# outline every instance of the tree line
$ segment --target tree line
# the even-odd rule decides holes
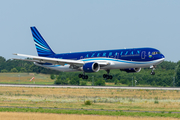
[[[50,74],[51,78],[55,80],[55,84],[59,84],[66,85],[68,84],[73,85],[87,85],[87,83],[91,83],[93,85],[105,85],[105,82],[109,82],[114,83],[117,85],[126,85],[130,86],[135,85],[135,81],[136,79],[136,85],[143,86],[165,86],[170,87],[174,85],[176,86],[180,86],[180,62],[177,62],[165,61],[157,66],[155,71],[156,73],[154,76],[150,75],[151,70],[150,68],[146,68],[142,69],[139,73],[127,73],[123,71],[117,70],[111,70],[110,74],[113,76],[113,80],[107,80],[102,77],[103,74],[106,74],[106,71],[103,70],[96,73],[86,73],[89,77],[89,79],[85,80],[79,79],[77,75],[83,72],[61,72],[48,69],[34,65],[34,63],[26,61],[16,60],[9,59],[7,60],[3,57],[0,56],[0,71],[1,73],[12,72],[24,72],[28,73],[33,72],[37,73]]]

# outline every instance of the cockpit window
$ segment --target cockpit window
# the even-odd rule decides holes
[[[161,52],[152,52],[152,55],[161,54]]]

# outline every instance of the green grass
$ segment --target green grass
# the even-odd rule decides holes
[[[54,84],[54,80],[53,82],[34,82],[36,83],[32,82],[0,82],[0,84],[30,84],[43,85],[53,85]]]
[[[102,111],[86,110],[82,110],[84,109],[78,110],[68,110],[54,109],[38,108],[39,109],[35,108],[0,108],[0,112],[33,112],[44,113],[48,113],[65,114],[78,114],[95,115],[102,115],[119,116],[127,116],[138,117],[136,116],[141,117],[167,117],[180,118],[180,114],[172,113],[171,112],[167,113],[162,112],[160,113],[141,112],[132,112],[116,111]]]
[[[50,75],[43,74],[29,73],[0,73],[0,83],[3,84],[45,84],[50,85],[54,84],[54,80],[52,80],[50,79]],[[31,81],[29,80],[33,77],[34,77],[36,78]]]

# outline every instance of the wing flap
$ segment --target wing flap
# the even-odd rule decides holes
[[[13,58],[11,59],[18,60],[26,61],[33,62],[40,62],[37,60],[27,59],[23,59]],[[43,63],[44,63],[44,62],[43,61]]]

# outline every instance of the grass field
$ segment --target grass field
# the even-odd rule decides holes
[[[50,79],[50,75],[46,74],[42,74],[30,73],[0,73],[0,84],[41,84],[50,85],[54,84],[54,80],[52,80]],[[127,86],[129,85],[119,83],[116,85],[114,83],[110,82],[106,82],[105,85],[107,86]],[[150,87],[150,85],[138,85],[136,86],[142,87],[142,86],[146,87]],[[88,81],[86,85],[87,85],[91,86],[92,84],[92,82]],[[35,77],[35,79],[31,81],[29,80],[33,77]]]
[[[0,112],[0,116],[1,116],[0,118],[3,120],[12,120],[13,117],[13,120],[41,120],[39,119],[46,120],[60,120],[58,119],[65,120],[179,120],[176,118],[172,118],[156,117],[134,117],[118,116],[111,116],[89,115],[75,115],[71,114],[73,115],[65,114],[58,114],[42,113],[30,113],[14,112]]]
[[[121,113],[121,115],[128,116],[140,116],[145,117],[143,116],[160,117],[173,117],[180,118],[180,115],[176,114],[171,114],[171,112],[180,112],[180,97],[179,95],[180,91],[175,91],[153,90],[138,90],[116,89],[89,89],[67,88],[43,88],[9,87],[0,87],[0,106],[36,107],[40,108],[43,107],[60,108],[64,108],[81,109],[81,111],[74,111],[68,110],[70,111],[56,110],[52,111],[46,110],[39,110],[39,112],[51,113],[72,114],[80,114],[113,115],[118,116],[119,114],[115,112],[105,112],[107,111],[95,112],[93,111],[89,112],[82,109],[88,109],[111,110],[129,110],[150,111],[161,111],[162,113],[155,114],[153,113],[141,113],[143,114],[137,113]],[[29,73],[0,73],[0,83],[28,84],[52,84],[55,82],[50,79],[49,75]],[[0,108],[1,113],[5,111],[12,112],[25,112],[27,111],[32,112],[36,112],[36,110],[22,109],[4,109]],[[155,118],[147,118],[149,117],[142,118],[138,118],[128,117],[123,119],[133,120],[136,119],[147,119],[152,120]],[[84,102],[89,99],[93,104],[91,105],[85,105]],[[33,81],[29,81],[32,77],[36,77]],[[106,85],[114,85],[111,83],[106,83]],[[169,114],[163,114],[165,110]],[[111,119],[117,119],[120,117],[115,117]],[[101,119],[101,118],[93,118],[96,119]],[[101,115],[103,120],[107,118],[103,118]]]
[[[44,107],[63,108],[67,108],[90,109],[98,109],[121,110],[129,110],[152,111],[166,111],[170,112],[175,111],[180,111],[180,100],[179,91],[174,91],[152,90],[135,90],[113,89],[88,89],[66,88],[33,88],[11,87],[0,87],[0,106],[15,106],[38,107]],[[85,100],[90,100],[94,104],[87,106],[89,105],[84,105],[84,101],[87,101]]]
[[[50,75],[43,74],[29,73],[0,73],[0,83],[16,84],[54,84],[54,80],[52,80],[50,79]],[[33,77],[35,77],[35,79],[31,81],[29,80]]]
[[[172,118],[156,117],[134,117],[118,116],[111,116],[89,115],[77,115],[71,114],[73,115],[65,114],[59,114],[43,113],[29,113],[13,112],[0,112],[1,119],[6,120],[12,120],[13,117],[13,120],[41,120],[39,119],[46,120],[60,120],[58,119],[65,120],[179,120],[176,118]]]

